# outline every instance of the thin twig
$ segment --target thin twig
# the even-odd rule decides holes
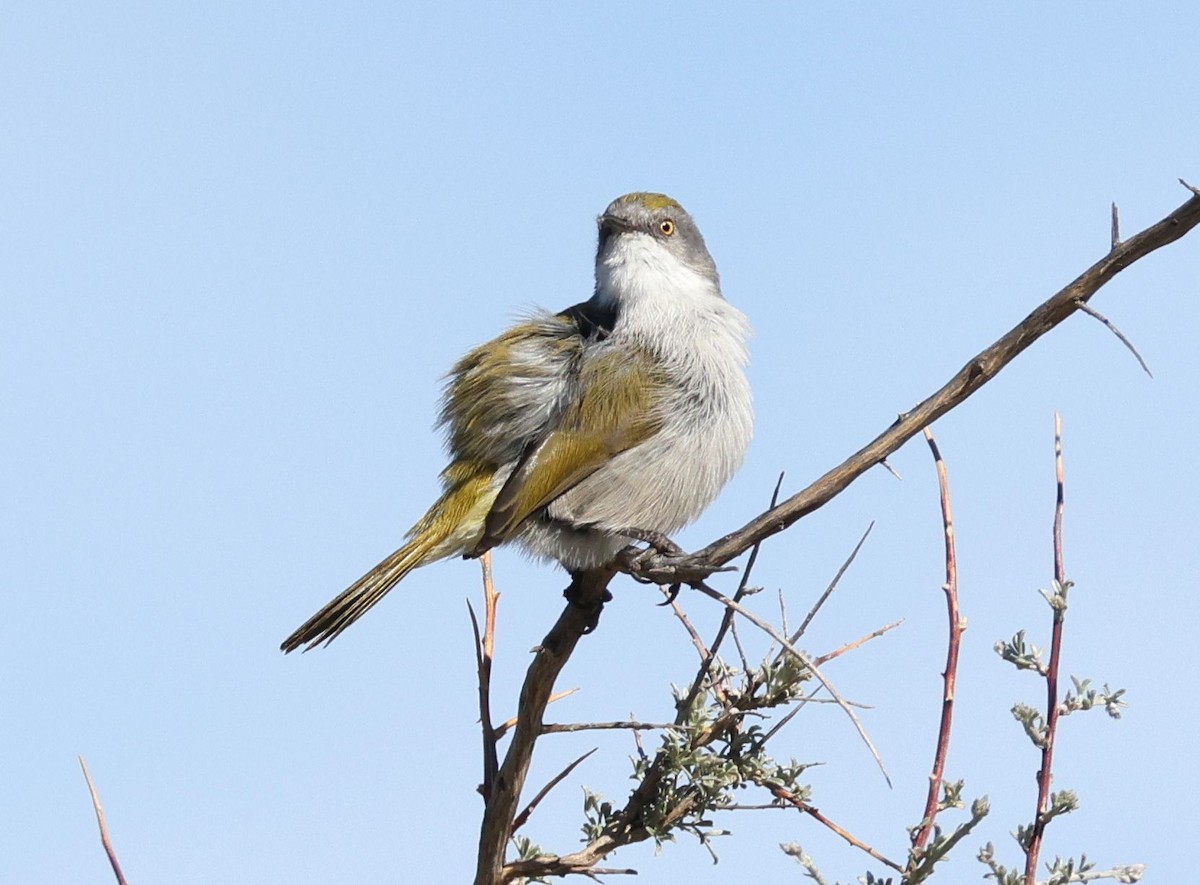
[[[102,845],[106,853],[118,885],[127,885],[110,839],[100,799],[89,772],[84,758],[81,754],[78,758],[90,795],[99,830]]]
[[[899,872],[904,871],[902,866],[891,860],[826,817],[817,809],[804,801],[790,791],[782,787],[763,784],[770,789],[773,795],[812,817],[853,846],[863,851],[879,862]]]
[[[1144,359],[1128,337],[1111,321],[1105,316],[1084,302],[1080,302],[1079,309],[1102,323],[1115,335],[1136,358],[1139,364],[1149,377],[1153,378],[1152,373]]]
[[[1075,872],[1070,882],[1090,882],[1108,879],[1112,879],[1121,883],[1134,883],[1140,881],[1145,871],[1145,866],[1141,864],[1121,865],[1105,870],[1088,870]]]
[[[957,665],[962,634],[966,624],[959,614],[955,539],[947,471],[939,449],[929,428],[925,428],[924,435],[934,458],[938,482],[945,550],[945,582],[942,588],[946,597],[949,628],[941,718],[925,808],[919,829],[911,839],[915,852],[910,856],[910,868],[919,860],[918,855],[926,846],[933,831],[944,774],[950,739],[955,695]]]
[[[517,718],[515,715],[507,720],[495,729],[495,734],[497,741],[501,738],[512,728],[517,724]],[[576,687],[551,694],[547,700],[547,705],[556,702],[574,694],[580,690],[577,686]]]
[[[571,763],[545,785],[535,796],[522,812],[516,816],[512,825],[513,834],[525,824],[534,810],[553,788],[563,781],[574,769],[590,756],[595,753],[598,748],[594,748],[579,757]]]
[[[751,674],[751,667],[741,641],[737,626],[737,622],[735,618],[730,624],[730,632],[734,642],[742,667],[743,674]]]
[[[850,719],[861,739],[867,747],[888,784],[891,785],[890,778],[878,752],[865,729],[851,707],[809,657],[799,650],[768,623],[734,600],[724,596],[702,582],[698,582],[695,588],[745,618],[765,632],[810,672],[838,704]]]
[[[638,755],[639,759],[644,761],[648,758],[643,745],[641,731],[634,728],[631,732]],[[672,727],[676,727],[680,728],[683,726],[672,724]],[[633,714],[631,712],[630,717],[632,721]]]
[[[1036,885],[1037,864],[1046,826],[1050,818],[1053,753],[1059,716],[1058,693],[1058,678],[1067,587],[1063,558],[1062,528],[1065,492],[1062,455],[1061,416],[1055,412],[1055,457],[1056,499],[1053,524],[1054,588],[1052,594],[1052,636],[1050,653],[1045,675],[1047,701],[1044,738],[1041,747],[1041,763],[1037,774],[1038,794],[1037,808],[1026,850],[1025,885]]]
[[[677,599],[671,599],[670,603],[673,612],[687,632],[700,657],[701,663],[709,659],[709,652],[698,632],[694,627],[687,615],[679,604]],[[660,588],[670,598],[670,591],[664,588]]]
[[[687,694],[677,707],[682,716],[686,715],[699,693],[715,661],[720,647],[732,624],[733,612],[728,609],[724,614],[706,655],[702,658],[700,666]],[[761,542],[753,544],[734,598],[739,600],[745,596],[749,583],[750,577],[757,560]],[[776,505],[785,473],[781,472],[772,493],[770,508]]]
[[[813,659],[813,663],[820,666],[838,657],[863,645],[867,642],[879,637],[904,623],[904,619],[899,619],[875,630],[832,651]]]
[[[481,572],[485,604],[485,625],[482,637],[475,611],[468,600],[468,607],[474,636],[477,667],[480,719],[483,747],[483,779],[479,789],[486,803],[491,795],[495,778],[499,765],[497,751],[498,735],[492,723],[490,703],[490,688],[496,621],[496,612],[499,595],[494,588],[491,565],[491,554],[488,550],[480,558]]]
[[[1118,248],[1121,244],[1120,235],[1119,212],[1116,202],[1112,202],[1111,207],[1111,233],[1110,248],[1114,250]]]
[[[808,704],[837,704],[834,700],[816,696],[824,689],[818,685],[814,691],[796,701],[788,712],[777,721],[773,725],[763,736],[759,742],[759,746],[764,746],[778,733]],[[858,709],[874,709],[869,705],[847,699],[846,703]]]
[[[789,637],[790,642],[795,643],[801,638],[821,608],[837,587],[841,579],[855,559],[873,528],[875,521],[871,521],[867,528],[849,555],[839,568],[825,590],[810,610],[798,629]]]
[[[542,734],[578,732],[596,730],[682,730],[687,727],[676,723],[651,723],[632,720],[619,720],[621,721],[585,723],[548,723],[543,725]]]

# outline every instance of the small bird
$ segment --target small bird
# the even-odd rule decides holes
[[[538,312],[468,353],[449,372],[440,414],[451,462],[441,474],[443,494],[409,531],[404,544],[316,613],[281,644],[284,653],[332,641],[413,569],[452,556],[477,557],[498,544],[514,543],[536,557],[556,560],[572,572],[604,565],[636,539],[656,545],[700,515],[741,464],[752,430],[751,392],[744,371],[749,323],[722,295],[716,266],[692,217],[674,200],[662,194],[637,192],[615,199],[600,216],[593,297],[558,313]]]

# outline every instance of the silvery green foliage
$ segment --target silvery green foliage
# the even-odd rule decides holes
[[[1142,865],[1121,866],[1099,872],[1084,854],[1078,859],[1057,857],[1046,865],[1047,878],[1039,881],[1044,885],[1063,885],[1109,878],[1119,882],[1137,882],[1142,874]],[[1111,689],[1106,683],[1102,690],[1093,689],[1091,679],[1071,676],[1072,687],[1056,705],[1059,720],[1073,713],[1102,708],[1114,719],[1120,718],[1122,709],[1128,705],[1123,699],[1125,689]],[[1049,671],[1043,657],[1043,649],[1027,643],[1025,631],[1021,630],[1010,640],[996,642],[995,649],[1000,657],[1020,670],[1033,671],[1044,679]],[[1045,712],[1028,704],[1017,702],[1010,711],[1036,749],[1044,751],[1049,737]],[[984,877],[1002,885],[1023,885],[1025,878],[1023,867],[1010,869],[997,861],[993,844],[988,842],[976,857],[990,870]],[[1039,816],[1043,829],[1052,819],[1078,810],[1080,802],[1076,793],[1065,789],[1050,793],[1048,808]],[[1073,586],[1071,581],[1054,581],[1050,589],[1039,591],[1059,621],[1066,615],[1068,593]],[[1035,821],[1018,826],[1012,834],[1023,853],[1028,853],[1035,830]]]
[[[737,804],[740,792],[752,786],[785,792],[799,802],[807,801],[810,789],[798,781],[808,765],[792,760],[781,764],[765,752],[769,733],[762,719],[747,720],[747,714],[757,714],[796,702],[810,673],[790,656],[770,658],[749,673],[732,669],[715,660],[704,688],[680,714],[680,727],[664,730],[655,755],[635,755],[631,777],[639,789],[653,785],[636,821],[622,820],[622,810],[590,790],[584,789],[584,836],[589,841],[626,826],[634,826],[659,846],[683,833],[694,835],[711,851],[711,839],[728,833],[713,827],[710,815]],[[676,703],[682,707],[689,693],[676,688]],[[785,801],[777,797],[772,800],[783,807]]]

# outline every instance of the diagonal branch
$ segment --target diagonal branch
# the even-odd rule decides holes
[[[1141,367],[1150,378],[1154,377],[1143,357],[1127,336],[1110,320],[1085,302],[1079,302],[1079,309],[1083,312],[1096,319],[1109,329],[1134,356]]]
[[[487,801],[481,825],[475,885],[492,885],[501,881],[506,849],[536,742],[542,731],[544,713],[555,682],[581,637],[595,625],[607,593],[607,585],[615,574],[613,567],[573,573],[571,585],[566,592],[568,601],[555,624],[537,648],[521,689],[516,722],[511,740]]]
[[[525,824],[532,813],[544,798],[548,795],[551,790],[569,776],[574,769],[593,754],[599,748],[593,748],[573,761],[548,782],[535,796],[521,813],[516,816],[512,825],[512,831],[515,832]]]
[[[904,414],[868,444],[800,492],[763,513],[742,527],[687,557],[652,556],[645,559],[636,576],[653,583],[667,584],[704,577],[705,571],[721,567],[759,541],[785,530],[804,516],[822,507],[869,469],[883,461],[924,428],[974,394],[1034,342],[1072,315],[1118,273],[1152,252],[1177,240],[1200,224],[1200,189],[1185,184],[1195,195],[1162,220],[1116,246],[1090,268],[1034,310],[1005,335],[977,355],[937,391]]]

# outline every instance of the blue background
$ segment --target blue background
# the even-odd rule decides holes
[[[5,638],[0,647],[0,880],[26,883],[111,882],[75,756],[88,757],[127,876],[136,882],[461,882],[470,879],[480,804],[474,663],[464,599],[479,597],[476,564],[453,561],[420,571],[329,650],[283,658],[276,646],[301,620],[391,549],[436,493],[442,454],[432,426],[442,372],[532,304],[559,309],[590,294],[596,213],[627,190],[667,191],[693,212],[721,269],[726,295],[750,316],[757,433],[742,472],[682,542],[694,549],[762,510],[780,470],[794,492],[861,445],[1108,249],[1110,200],[1119,203],[1126,235],[1157,220],[1188,197],[1175,178],[1200,179],[1198,11],[1182,4],[820,5],[9,3],[0,22],[0,526]],[[1096,712],[1063,722],[1055,787],[1079,790],[1083,810],[1052,825],[1044,852],[1150,864],[1151,881],[1184,881],[1194,870],[1196,621],[1198,235],[1126,271],[1092,302],[1135,340],[1156,375],[1151,381],[1100,323],[1074,316],[934,429],[950,466],[966,632],[950,771],[994,809],[943,877],[971,881],[985,871],[971,856],[989,838],[1011,865],[1021,860],[1007,833],[1032,815],[1037,755],[1007,712],[1013,701],[1041,702],[1041,684],[999,662],[990,647],[1023,626],[1048,643],[1048,610],[1035,591],[1051,580],[1052,412],[1063,413],[1067,474],[1066,567],[1074,581],[1063,670],[1128,688],[1131,708],[1119,724]],[[803,614],[872,519],[873,536],[804,642],[820,654],[901,616],[905,625],[825,671],[863,714],[896,784],[890,790],[836,708],[810,709],[777,740],[776,754],[809,761],[821,811],[889,855],[901,858],[921,810],[939,709],[944,643],[941,530],[931,458],[918,440],[891,459],[904,481],[877,470],[765,548],[756,574],[766,615],[783,587],[794,619]],[[669,683],[690,679],[695,657],[683,631],[648,589],[622,579],[599,631],[584,641],[561,683],[581,691],[550,709],[554,720],[669,717]],[[882,869],[793,811],[720,816],[719,867],[693,841],[617,854],[647,882],[800,881],[802,872],[775,845],[799,840],[832,880]],[[535,788],[585,749],[602,748],[534,814],[526,833],[551,851],[575,848],[582,782],[618,802],[628,788],[628,734],[547,737],[530,776]],[[509,716],[528,654],[559,611],[562,574],[503,551],[495,563],[502,598],[493,704]],[[707,600],[685,594],[686,607],[708,635],[719,614]]]

